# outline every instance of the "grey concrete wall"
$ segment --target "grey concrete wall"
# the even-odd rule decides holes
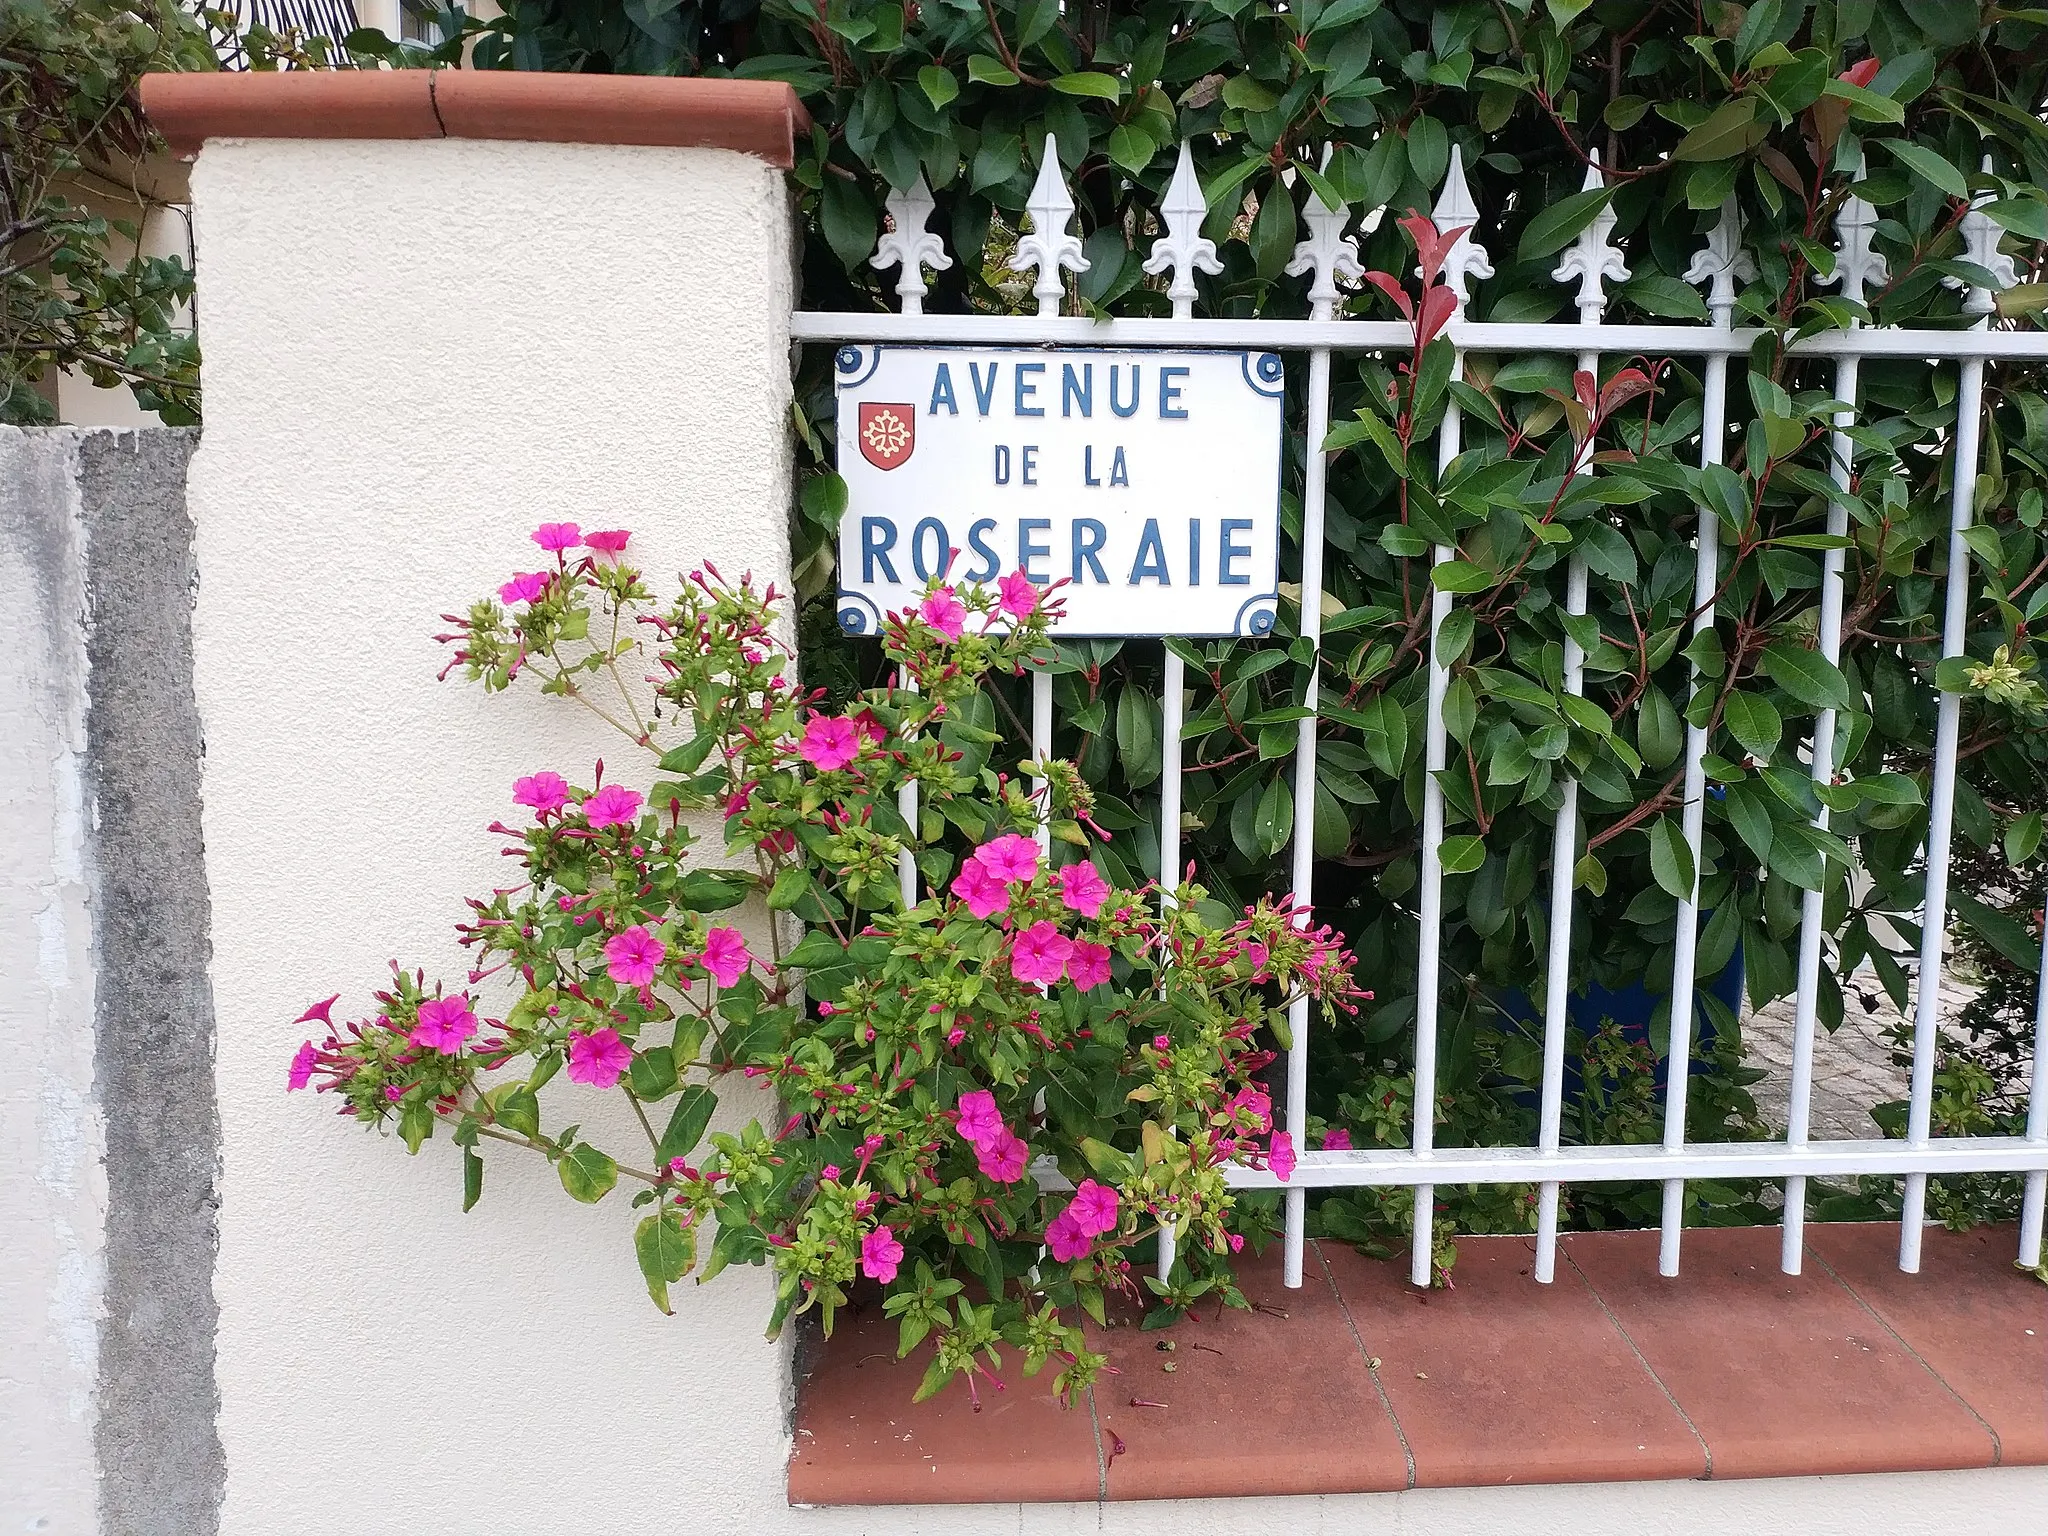
[[[0,431],[0,1530],[112,1536],[206,1536],[217,1528],[224,1467],[215,1427],[213,1266],[219,1134],[212,1071],[213,1015],[207,980],[208,918],[198,807],[199,730],[191,683],[192,553],[183,477],[196,437],[182,432]]]

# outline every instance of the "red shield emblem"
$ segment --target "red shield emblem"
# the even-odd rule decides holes
[[[914,449],[915,425],[915,406],[910,404],[860,402],[858,416],[858,440],[860,451],[867,462],[884,471],[892,470],[908,460]]]

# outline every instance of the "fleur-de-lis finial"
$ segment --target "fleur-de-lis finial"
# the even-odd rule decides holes
[[[1961,223],[1965,259],[1987,271],[1994,280],[1995,288],[1980,287],[1953,276],[1945,276],[1943,282],[1953,289],[1967,289],[1963,308],[1969,314],[1987,315],[1995,309],[1996,292],[2017,284],[2018,274],[2014,259],[1998,249],[2002,229],[1983,212],[1984,205],[1994,200],[1994,194],[1988,190],[1976,196]],[[1981,167],[1987,175],[1993,171],[1992,158],[1986,153]]]
[[[900,268],[895,290],[900,297],[902,312],[909,314],[921,313],[921,300],[927,289],[921,268],[927,264],[936,272],[952,267],[941,237],[925,227],[936,206],[921,171],[909,189],[890,191],[885,204],[894,227],[880,237],[870,265],[879,270],[895,264]]]
[[[1844,201],[1835,221],[1840,244],[1834,274],[1820,281],[1839,284],[1844,298],[1861,304],[1867,286],[1886,283],[1889,277],[1887,261],[1871,247],[1878,214],[1872,205],[1852,195]],[[1858,180],[1863,176],[1864,163],[1860,152],[1852,176]]]
[[[1736,201],[1732,196],[1723,203],[1718,220],[1709,235],[1707,245],[1694,256],[1683,277],[1688,284],[1711,283],[1708,302],[1716,326],[1726,326],[1731,318],[1737,292],[1736,283],[1756,277],[1757,266],[1741,243],[1741,220]]]
[[[1363,275],[1355,239],[1343,235],[1350,218],[1349,207],[1341,203],[1332,208],[1320,192],[1312,188],[1302,217],[1310,232],[1308,239],[1298,242],[1284,271],[1293,276],[1312,271],[1314,275],[1309,295],[1312,305],[1312,318],[1327,319],[1342,294],[1335,281],[1339,276],[1355,281]],[[1321,165],[1325,171],[1329,165],[1333,146],[1325,145]]]
[[[1198,292],[1193,274],[1198,270],[1215,276],[1224,270],[1213,243],[1199,233],[1208,209],[1193,169],[1190,146],[1183,140],[1176,169],[1158,210],[1168,232],[1155,240],[1143,270],[1149,274],[1174,273],[1168,292],[1176,318],[1187,318]]]
[[[1459,228],[1472,229],[1478,223],[1479,213],[1464,174],[1461,148],[1453,143],[1446,179],[1431,216],[1440,234]],[[1470,233],[1451,247],[1444,259],[1443,278],[1455,296],[1454,318],[1461,318],[1472,280],[1492,277],[1495,273],[1485,250]]]
[[[1609,242],[1617,221],[1611,205],[1605,205],[1563,256],[1552,277],[1562,283],[1576,276],[1581,284],[1576,301],[1582,324],[1599,324],[1607,301],[1603,281],[1627,282],[1630,274],[1622,252]],[[1597,149],[1591,150],[1582,192],[1594,192],[1605,186]]]
[[[1032,220],[1032,231],[1020,237],[1009,265],[1012,271],[1038,270],[1033,289],[1040,315],[1057,315],[1064,290],[1061,268],[1084,273],[1089,267],[1080,239],[1068,232],[1067,225],[1076,210],[1060,169],[1055,136],[1047,133],[1040,170],[1025,208]]]

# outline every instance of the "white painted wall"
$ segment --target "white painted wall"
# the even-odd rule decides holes
[[[0,428],[0,680],[0,1531],[92,1531],[96,1488],[93,1438],[106,1205],[104,1130],[94,1092],[93,970],[87,878],[85,572],[83,527],[71,435]]]
[[[494,1157],[481,1207],[463,1217],[454,1149],[441,1142],[412,1161],[282,1090],[299,1010],[337,987],[360,1009],[391,955],[455,972],[458,895],[491,886],[502,867],[483,824],[507,812],[511,779],[544,766],[582,777],[590,755],[632,756],[556,701],[437,684],[436,616],[532,562],[523,535],[541,519],[634,527],[656,573],[704,558],[785,578],[790,237],[779,175],[731,153],[454,142],[271,142],[211,144],[194,171],[209,418],[190,484],[201,577],[195,625],[223,1133],[219,1361],[227,1536],[720,1533],[1209,1533],[1278,1526],[1291,1532],[1568,1533],[1716,1532],[1987,1536],[2048,1505],[2048,1472],[1427,1492],[1377,1497],[1161,1504],[790,1511],[784,1497],[786,1355],[760,1338],[768,1288],[755,1271],[680,1290],[673,1320],[647,1306],[630,1251],[625,1200],[574,1206],[542,1165]]]

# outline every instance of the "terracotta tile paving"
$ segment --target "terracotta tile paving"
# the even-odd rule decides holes
[[[1934,1226],[1924,1230],[1921,1272],[1909,1276],[1897,1268],[1898,1229],[1889,1223],[1809,1226],[1809,1261],[1818,1256],[1987,1424],[2000,1443],[2001,1463],[2048,1463],[2048,1288],[2014,1269],[2015,1246],[2010,1229],[1998,1227],[1957,1234]]]
[[[1020,1377],[977,1416],[958,1387],[912,1407],[924,1357],[894,1361],[895,1328],[877,1313],[844,1322],[800,1393],[790,1499],[822,1504],[1054,1501],[1372,1491],[1410,1486],[1794,1475],[2048,1463],[2048,1288],[2013,1268],[2014,1231],[1927,1232],[1922,1275],[1897,1272],[1895,1226],[1811,1225],[1805,1275],[1780,1274],[1776,1228],[1687,1230],[1680,1278],[1658,1277],[1656,1232],[1573,1234],[1563,1239],[1556,1281],[1546,1288],[1531,1279],[1531,1239],[1461,1238],[1455,1290],[1420,1293],[1407,1286],[1403,1262],[1368,1260],[1339,1245],[1312,1246],[1303,1288],[1281,1287],[1278,1248],[1247,1267],[1240,1282],[1257,1309],[1192,1320],[1165,1332],[1101,1331],[1119,1370],[1072,1412]]]
[[[1300,1290],[1284,1289],[1278,1244],[1240,1270],[1239,1283],[1248,1301],[1274,1311],[1200,1310],[1200,1318],[1159,1334],[1119,1328],[1108,1334],[1108,1350],[1121,1373],[1097,1384],[1095,1400],[1108,1460],[1107,1487],[1111,1499],[1385,1491],[1408,1486],[1409,1472],[1401,1441],[1349,1329],[1336,1293],[1311,1250]]]
[[[1739,1477],[1955,1468],[1992,1465],[1996,1447],[1981,1422],[1822,1266],[1809,1264],[1799,1277],[1778,1270],[1776,1228],[1689,1229],[1684,1235],[1681,1278],[1667,1280],[1656,1273],[1657,1232],[1569,1236],[1562,1246],[1706,1441],[1714,1477]]]
[[[1325,1257],[1365,1346],[1381,1363],[1377,1373],[1414,1455],[1418,1486],[1693,1478],[1706,1473],[1705,1448],[1662,1389],[1643,1371],[1633,1351],[1578,1275],[1563,1263],[1550,1286],[1532,1281],[1533,1240],[1460,1241],[1454,1289],[1424,1292],[1407,1284],[1406,1267],[1363,1258],[1351,1249],[1326,1244]]]

